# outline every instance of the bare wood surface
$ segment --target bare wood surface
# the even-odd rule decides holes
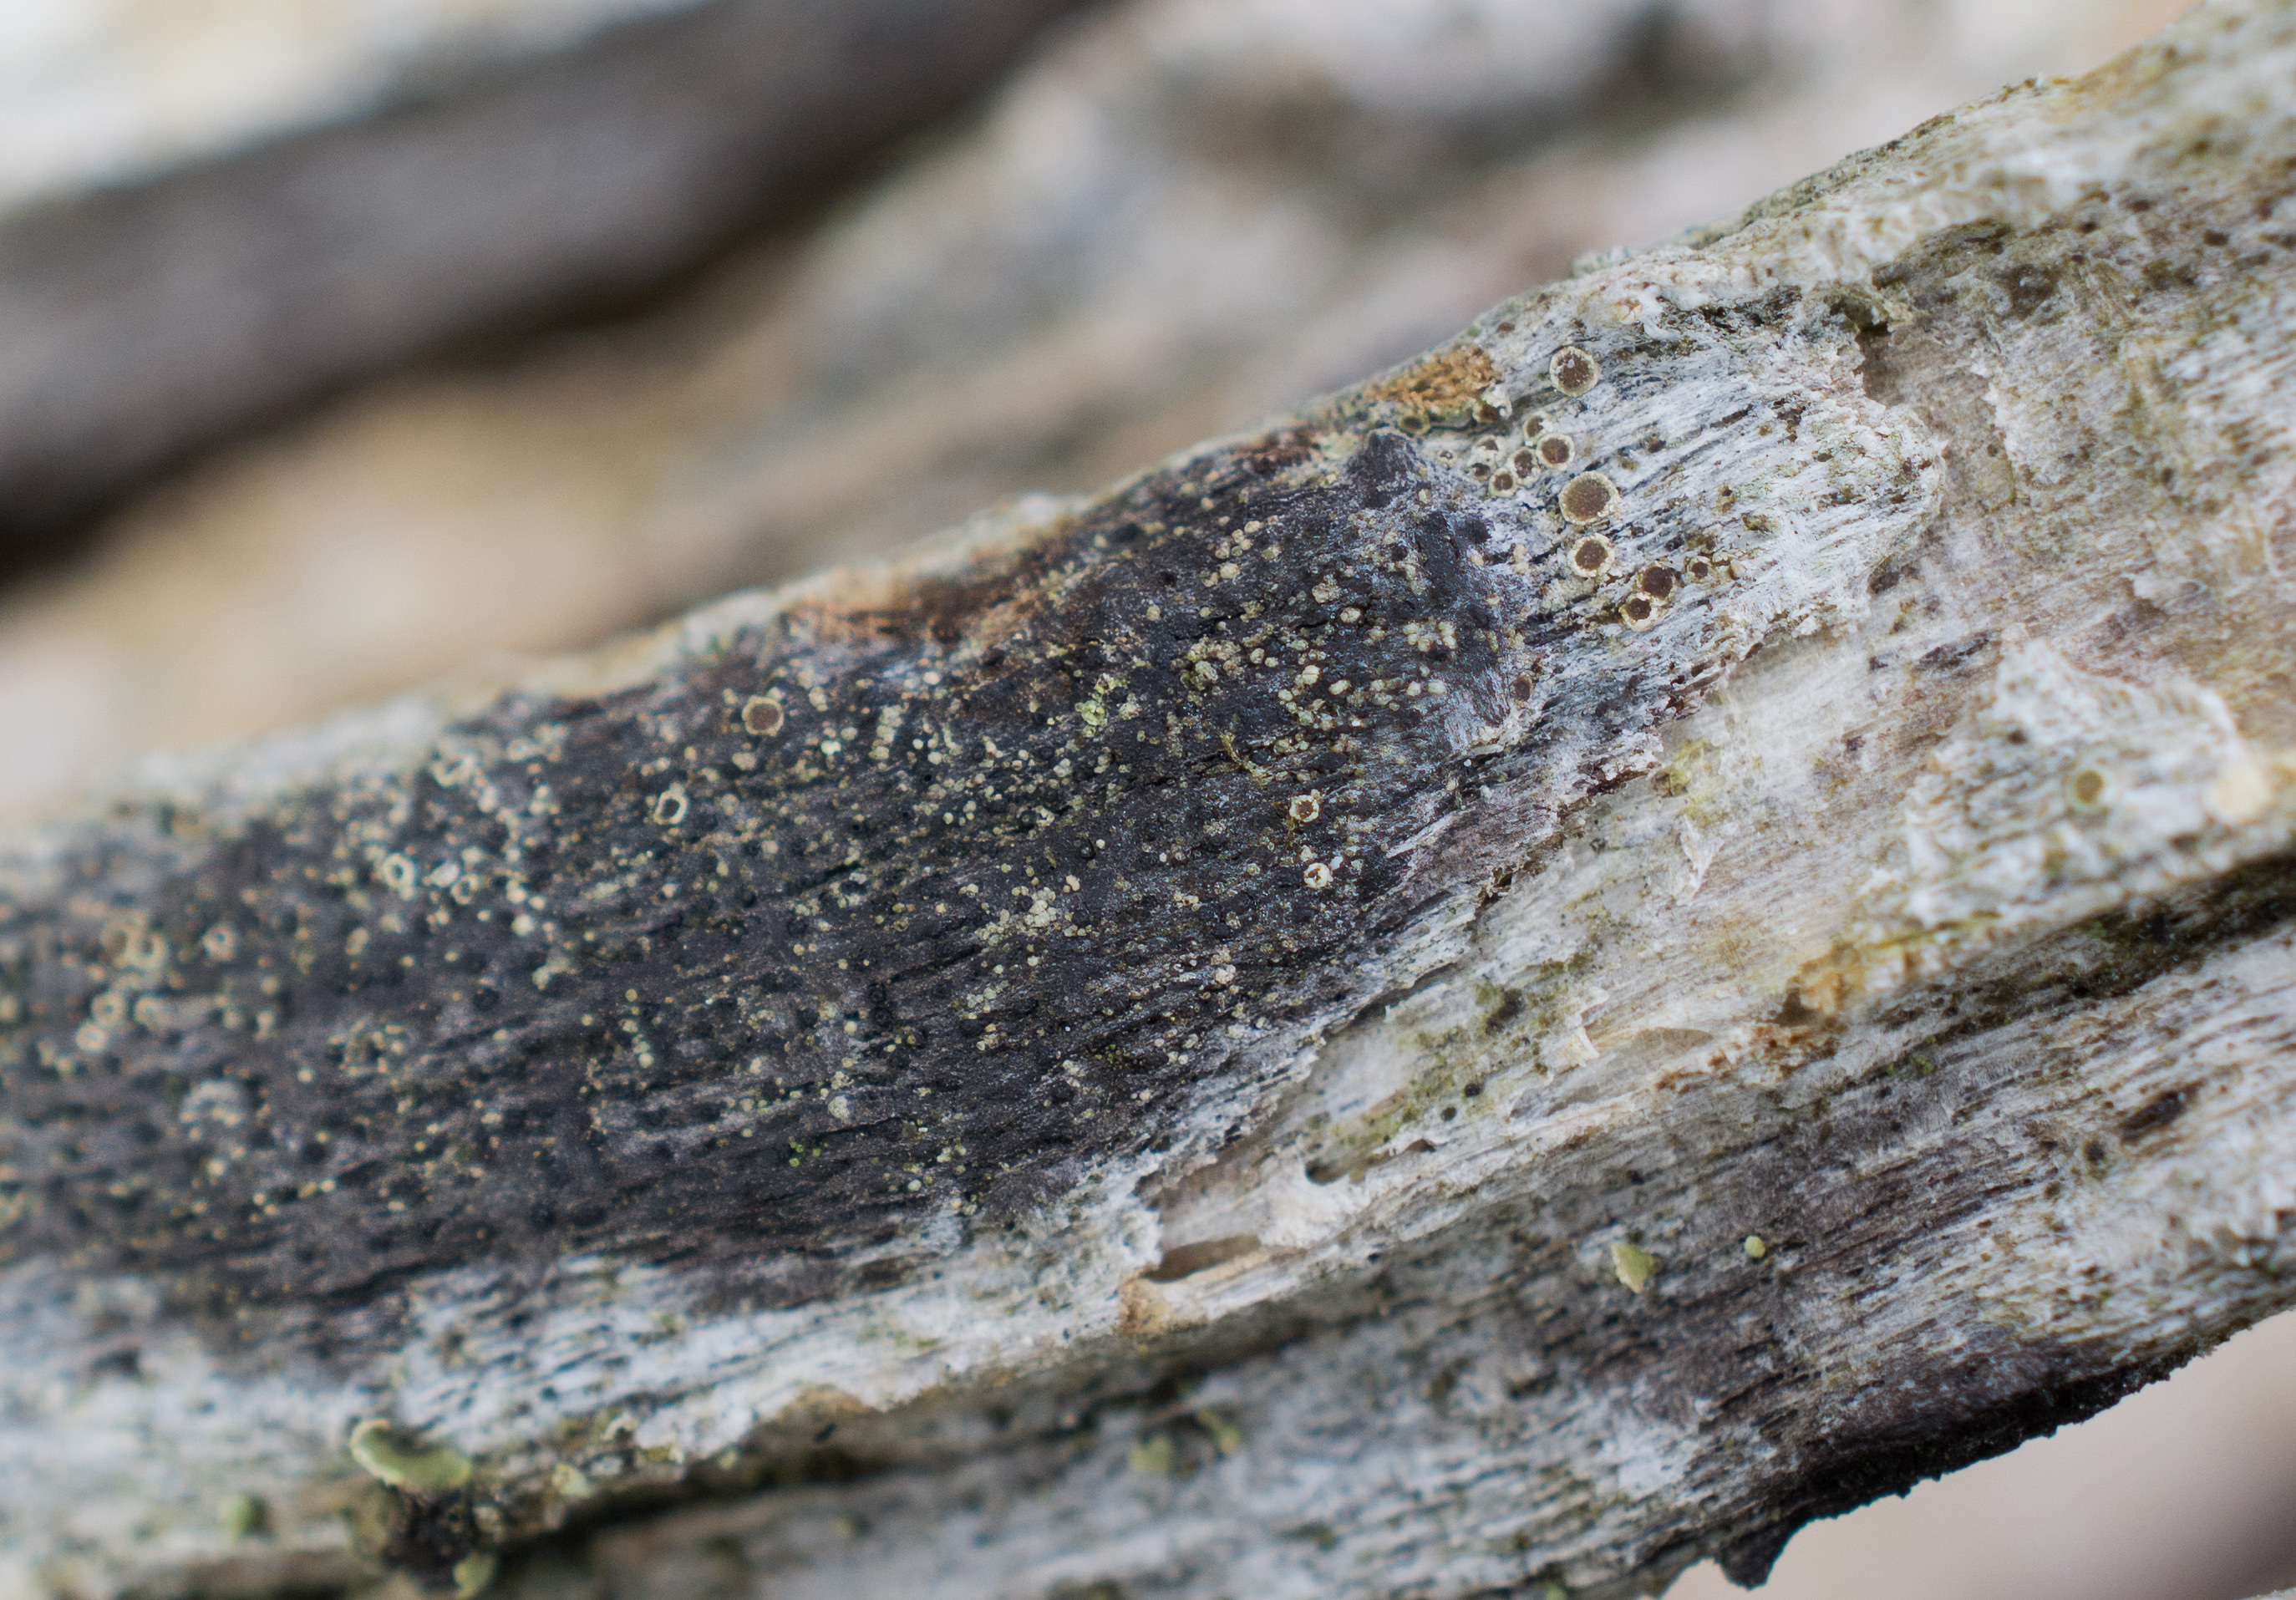
[[[419,702],[176,773],[11,849],[0,955],[6,1407],[0,1409],[0,1583],[25,1594],[349,1580],[381,1568],[475,1588],[499,1551],[552,1551],[508,1581],[619,1593],[1630,1593],[1710,1553],[1753,1579],[1795,1525],[2084,1414],[2285,1301],[2289,864],[2287,250],[2296,12],[2223,4],[2087,80],[2027,86],[1784,193],[1726,230],[1605,265],[1492,311],[1456,342],[1261,436],[1210,446],[1090,501],[1029,505],[896,567],[728,601],[661,635],[455,708]]]

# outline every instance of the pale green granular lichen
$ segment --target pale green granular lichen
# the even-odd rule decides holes
[[[1751,1259],[1759,1260],[1767,1254],[1767,1242],[1759,1234],[1749,1234],[1744,1240],[1742,1247],[1744,1254]]]
[[[251,1494],[238,1492],[225,1497],[217,1509],[217,1522],[227,1539],[236,1542],[261,1531],[267,1520],[267,1508],[264,1501]]]
[[[1653,1257],[1631,1243],[1619,1242],[1610,1246],[1613,1268],[1619,1281],[1631,1292],[1638,1295],[1645,1292],[1655,1275],[1658,1264]]]
[[[1242,1449],[1244,1440],[1242,1430],[1234,1422],[1212,1407],[1202,1407],[1194,1414],[1194,1420],[1210,1439],[1218,1455],[1224,1458],[1234,1456]]]
[[[1168,1434],[1156,1432],[1135,1442],[1128,1454],[1128,1464],[1133,1472],[1152,1476],[1170,1476],[1175,1465],[1175,1443]]]
[[[497,1557],[493,1551],[479,1551],[464,1556],[453,1566],[452,1572],[456,1600],[474,1600],[490,1586],[496,1571]]]
[[[422,1447],[380,1419],[369,1419],[356,1425],[348,1438],[348,1449],[354,1460],[371,1475],[390,1487],[418,1492],[441,1492],[459,1488],[469,1481],[473,1468],[468,1458],[448,1446]]]

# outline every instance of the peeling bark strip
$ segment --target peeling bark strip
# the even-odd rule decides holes
[[[1029,507],[904,567],[723,603],[648,644],[558,670],[451,720],[411,709],[119,800],[12,850],[0,940],[0,1593],[348,1582],[373,1560],[468,1590],[541,1534],[681,1493],[732,1497],[586,1547],[621,1592],[692,1592],[691,1551],[728,1550],[775,1593],[1629,1593],[1709,1553],[1753,1580],[1796,1525],[2085,1414],[2290,1298],[2276,1271],[2291,1182],[2296,719],[2286,709],[2290,183],[2296,12],[2220,6],[2112,70],[1948,117],[1696,241],[1630,257],[1498,308],[1451,346],[1260,437],[1203,448],[1090,502]]]

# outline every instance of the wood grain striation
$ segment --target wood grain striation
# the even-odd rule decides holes
[[[2087,1413],[2285,1301],[2292,796],[2287,310],[2296,10],[2218,4],[2091,78],[2008,91],[1705,232],[1509,301],[1423,361],[1079,502],[1023,501],[896,565],[725,601],[667,630],[451,708],[422,700],[166,772],[9,845],[0,875],[0,1592],[101,1594],[344,1584],[390,1567],[439,1587],[595,1580],[615,1594],[693,1592],[699,1549],[743,1593],[1627,1595],[1709,1554],[1752,1582],[1796,1526]]]

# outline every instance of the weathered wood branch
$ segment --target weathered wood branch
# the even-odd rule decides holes
[[[1628,1594],[1710,1553],[1753,1580],[1797,1525],[2086,1414],[2290,1300],[2296,768],[2288,582],[2296,5],[2218,5],[2087,80],[2027,86],[1815,179],[1696,239],[1608,262],[1496,309],[1452,345],[1256,437],[1210,446],[1085,503],[1023,505],[900,565],[726,602],[646,642],[539,672],[482,706],[414,702],[165,775],[10,848],[0,943],[0,1592],[92,1594],[343,1582],[383,1567],[475,1588],[497,1552],[695,1498],[583,1547],[622,1595],[755,1583],[781,1594]]]

